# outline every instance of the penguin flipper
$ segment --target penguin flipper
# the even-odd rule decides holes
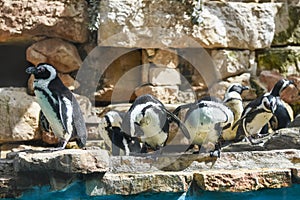
[[[67,126],[67,119],[68,115],[72,114],[71,115],[71,117],[73,113],[73,109],[70,109],[68,110],[66,103],[69,104],[72,102],[68,102],[68,103],[64,101],[62,96],[58,94],[57,93],[59,108],[60,119],[61,121],[64,129],[69,135],[70,133]]]
[[[177,123],[179,127],[182,131],[186,138],[189,139],[191,138],[189,132],[186,127],[181,121],[178,117],[171,112],[167,110],[166,111],[168,118],[172,118],[170,120],[175,122]]]
[[[196,104],[194,103],[187,103],[189,104],[184,104],[177,107],[172,113],[173,114],[177,116],[178,116],[178,115],[181,110],[189,108],[193,106],[194,105]]]
[[[41,130],[43,131],[50,132],[50,126],[49,122],[42,111],[43,110],[40,110],[39,117],[39,125]]]

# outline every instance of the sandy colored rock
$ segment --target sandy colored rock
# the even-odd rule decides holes
[[[177,47],[180,48],[204,46],[205,48],[224,47],[240,49],[252,49],[270,47],[275,31],[275,17],[278,11],[279,5],[275,3],[263,3],[265,4],[253,3],[229,2],[207,1],[203,3],[202,10],[197,12],[191,1],[164,1],[162,0],[153,2],[143,1],[132,2],[128,0],[123,2],[115,1],[101,1],[100,8],[101,21],[98,33],[98,45],[103,46],[136,47],[151,48]]]
[[[234,76],[250,71],[251,69],[256,67],[254,63],[255,63],[255,57],[254,53],[248,50],[241,51],[225,50],[213,50],[211,53],[212,58],[216,65],[217,69],[221,74],[222,79],[228,78],[229,77]]]
[[[91,196],[106,195],[116,194],[129,195],[137,194],[143,192],[149,192],[153,193],[164,192],[186,192],[189,187],[193,177],[189,173],[179,172],[168,172],[163,173],[139,174],[138,173],[128,174],[116,174],[106,173],[102,179],[94,179],[87,181],[86,186],[86,190],[87,194]]]
[[[51,152],[24,152],[17,154],[16,158],[14,158],[14,167],[17,172],[20,172],[37,171],[35,172],[52,170],[60,172],[69,173],[79,173],[86,174],[95,173],[99,173],[108,171],[109,163],[109,157],[107,151],[99,149],[91,150],[71,149],[59,151]]]
[[[0,88],[0,110],[1,114],[0,119],[0,142],[4,142],[25,141],[39,139],[40,135],[38,129],[38,120],[40,107],[35,101],[34,97],[28,95],[25,88]]]
[[[150,94],[154,96],[164,103],[176,103],[178,100],[177,96],[178,96],[179,89],[178,86],[158,86],[146,85],[140,87],[135,90],[135,94],[137,97],[146,94]]]
[[[230,171],[222,170],[218,171],[200,172],[194,174],[194,178],[198,186],[202,189],[206,191],[237,192],[251,191],[266,188],[279,188],[286,187],[290,186],[292,182],[291,177],[291,171],[289,170],[277,169],[279,170],[273,169],[260,169],[256,170],[242,170]]]
[[[176,50],[168,49],[146,49],[142,51],[142,60],[143,64],[152,63],[160,67],[176,68],[178,65],[179,61],[178,56]]]
[[[149,69],[149,82],[154,85],[156,86],[159,85],[180,85],[181,83],[181,76],[179,72],[175,69],[173,69],[162,67],[154,67]]]
[[[72,44],[67,42],[60,39],[52,38],[54,39],[49,39],[43,40],[33,44],[28,48],[26,52],[26,56],[27,60],[35,65],[42,63],[48,63],[54,66],[57,71],[64,73],[68,73],[79,69],[82,63],[81,59],[79,55],[76,47]]]
[[[5,0],[0,2],[0,42],[21,41],[31,41],[43,37],[57,37],[74,42],[84,43],[88,38],[87,19],[87,3],[83,0],[61,0],[63,1],[57,0],[53,1],[41,0],[37,1],[33,0],[25,1],[27,2],[16,0]]]

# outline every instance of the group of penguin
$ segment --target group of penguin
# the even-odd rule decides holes
[[[219,157],[222,143],[227,142],[236,142],[244,140],[251,142],[251,144],[256,144],[261,141],[253,139],[257,137],[262,137],[268,134],[270,127],[273,131],[286,127],[293,119],[293,115],[288,110],[284,102],[280,99],[280,95],[283,90],[293,83],[293,81],[281,79],[275,85],[271,91],[260,96],[251,102],[244,108],[241,95],[244,90],[250,89],[235,82],[229,86],[225,94],[223,101],[217,98],[208,96],[201,99],[196,102],[180,105],[172,113],[157,99],[149,94],[143,95],[137,98],[126,113],[114,111],[110,111],[106,113],[100,125],[102,127],[101,134],[108,145],[114,155],[120,155],[120,150],[123,150],[123,154],[127,155],[131,153],[146,153],[150,149],[156,151],[160,151],[165,147],[169,137],[170,123],[176,123],[180,129],[180,132],[190,141],[190,146],[186,150],[190,149],[196,145],[200,147],[199,152],[209,152],[211,156]],[[140,142],[143,144],[141,148]]]
[[[186,151],[192,148],[196,145],[200,147],[199,152],[209,152],[211,156],[220,156],[220,151],[221,143],[225,141],[230,141],[237,142],[244,139],[254,144],[258,143],[252,138],[257,137],[261,137],[267,134],[270,128],[274,130],[286,127],[292,121],[293,117],[288,111],[284,103],[280,98],[281,92],[294,82],[284,79],[280,79],[275,85],[271,91],[260,96],[251,102],[244,108],[241,95],[243,91],[249,88],[237,83],[233,83],[228,87],[223,100],[212,97],[205,97],[195,102],[181,105],[171,112],[156,98],[148,94],[140,96],[134,101],[127,112],[110,111],[106,113],[99,124],[101,128],[100,133],[105,142],[107,147],[111,149],[113,155],[128,155],[135,153],[146,153],[150,150],[157,152],[161,152],[166,145],[169,138],[171,124],[174,123],[178,126],[178,134],[182,134],[189,142],[189,146]],[[85,123],[78,103],[70,90],[64,86],[62,82],[58,77],[55,69],[51,64],[43,63],[35,67],[26,68],[26,72],[34,75],[34,92],[41,109],[41,126],[47,130],[51,129],[61,142],[61,146],[55,149],[64,149],[70,140],[75,140],[81,149],[85,146],[87,138],[87,133]]]

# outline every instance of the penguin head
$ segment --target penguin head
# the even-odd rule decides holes
[[[271,93],[271,95],[279,97],[277,96],[280,96],[281,92],[290,85],[295,83],[293,82],[295,81],[284,79],[282,79],[278,81],[274,86],[270,93]]]
[[[245,90],[249,90],[249,87],[248,86],[244,86],[239,83],[233,83],[228,87],[227,92],[227,93],[236,92],[240,94],[243,94],[241,93]]]
[[[276,97],[266,94],[268,95],[264,95],[262,99],[261,106],[258,107],[262,107],[265,111],[269,112],[274,113],[277,108],[277,102]]]
[[[26,73],[31,74],[33,74],[35,78],[36,79],[49,80],[53,80],[57,75],[57,73],[55,69],[52,65],[46,63],[43,63],[39,64],[35,67],[32,66],[27,68],[26,71]]]
[[[233,98],[237,99],[241,99],[241,95],[244,90],[249,90],[249,87],[248,86],[244,86],[239,83],[234,83],[230,85],[227,90],[225,94],[224,101],[225,102]]]

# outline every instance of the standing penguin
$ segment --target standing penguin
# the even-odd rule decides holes
[[[240,119],[236,122],[232,128],[233,130],[237,125],[238,127],[237,132],[235,140],[236,142],[241,140],[245,138],[246,137],[252,144],[256,144],[258,142],[254,142],[251,138],[251,136],[253,136],[259,133],[265,125],[270,120],[274,113],[277,107],[276,98],[272,95],[268,93],[265,94],[250,102],[245,108]]]
[[[228,107],[214,98],[207,98],[197,101],[199,102],[183,105],[175,109],[174,114],[178,114],[179,111],[183,109],[187,109],[185,117],[184,123],[189,132],[191,136],[192,144],[201,145],[201,148],[205,150],[206,152],[209,151],[211,156],[220,156],[220,147],[218,143],[219,138],[223,129],[230,127],[233,123],[234,118],[233,113]]]
[[[62,146],[55,149],[64,149],[69,140],[74,139],[76,140],[77,145],[81,148],[85,146],[87,138],[87,133],[85,124],[80,107],[77,101],[71,91],[66,87],[64,85],[57,75],[55,68],[51,65],[46,63],[42,63],[35,67],[28,67],[25,71],[29,74],[33,74],[35,78],[33,85],[34,87],[34,92],[43,114],[49,123],[51,128],[55,135],[55,136],[59,138]]]
[[[112,155],[116,156],[119,155],[129,155],[130,153],[131,152],[138,153],[142,150],[141,149],[140,143],[137,137],[132,137],[126,134],[121,130],[121,126],[125,113],[123,113],[116,111],[112,110],[112,111],[107,112],[103,118],[101,120],[98,126],[100,130],[100,134],[101,136],[104,140],[107,147],[112,151]]]
[[[125,116],[122,124],[122,128],[128,135],[139,137],[144,144],[142,151],[142,153],[147,152],[147,146],[155,150],[159,150],[164,147],[168,138],[169,134],[169,125],[171,121],[176,122],[186,137],[189,138],[189,133],[179,119],[172,113],[168,111],[160,101],[152,96],[147,94],[139,97],[135,100]]]
[[[238,121],[241,117],[244,109],[241,95],[244,90],[248,90],[250,88],[246,86],[242,86],[241,84],[237,83],[232,83],[228,88],[225,94],[224,99],[223,101],[226,106],[231,109],[234,115],[234,121],[231,127],[227,128],[228,129],[223,129],[222,136],[223,139],[227,141],[230,141],[235,139],[237,130],[237,126],[233,131],[232,128],[233,124]]]

